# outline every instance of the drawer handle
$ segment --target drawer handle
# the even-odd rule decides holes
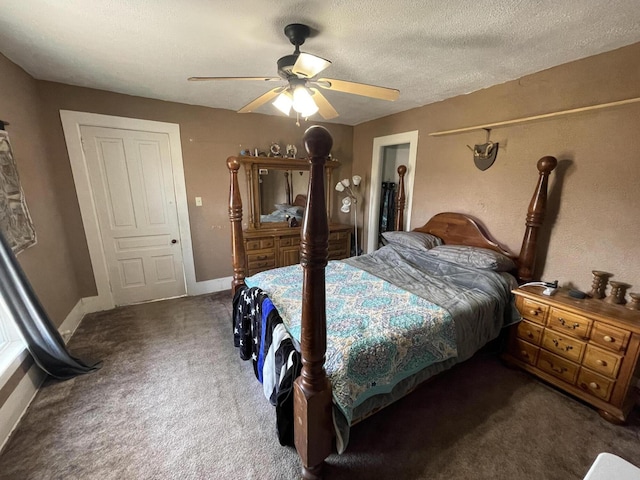
[[[562,374],[567,371],[567,368],[565,367],[557,367],[551,362],[547,360],[547,362],[552,370],[558,373]]]
[[[522,357],[527,358],[529,357],[529,355],[527,351],[526,350],[522,350],[521,353]]]
[[[578,328],[581,325],[578,323],[573,323],[572,325],[568,325],[567,321],[561,317],[558,317],[558,322],[563,326],[567,328],[574,329]]]
[[[589,388],[591,388],[593,390],[598,390],[600,388],[598,384],[596,382],[592,382],[590,383],[589,384]]]
[[[599,359],[597,359],[595,363],[599,366],[603,366],[601,367],[607,366],[607,362],[603,360]]]
[[[540,312],[539,308],[534,310],[530,310],[529,313],[534,316],[537,316]]]
[[[606,334],[603,338],[604,341],[607,342],[611,343],[615,341],[614,340],[611,336],[607,335]]]
[[[556,348],[561,349],[563,349],[568,352],[569,351],[573,349],[573,346],[569,345],[567,345],[563,347],[561,346],[559,341],[556,339],[552,339],[552,341],[556,347]]]
[[[534,336],[532,332],[531,331],[527,331],[526,334],[527,337],[530,338],[534,338]]]

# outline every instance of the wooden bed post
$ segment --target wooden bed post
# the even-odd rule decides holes
[[[406,165],[400,165],[397,170],[399,177],[398,189],[397,193],[396,202],[395,230],[396,231],[402,231],[404,223],[404,211],[406,199],[405,192],[404,179],[407,169]]]
[[[242,223],[242,203],[238,181],[238,171],[241,164],[236,157],[228,157],[227,164],[230,174],[229,214],[231,225],[231,242],[232,252],[233,278],[231,288],[233,296],[239,288],[245,284],[244,281],[246,275],[245,252]]]
[[[312,126],[304,133],[304,143],[311,160],[311,165],[307,203],[301,234],[301,263],[303,274],[301,330],[301,346],[302,370],[294,385],[294,431],[295,445],[302,462],[302,474],[304,479],[317,479],[321,478],[324,459],[332,453],[333,432],[331,412],[332,400],[331,386],[324,370],[326,346],[326,308],[325,269],[328,257],[328,238],[329,234],[327,214],[325,206],[324,167],[333,142],[330,133],[324,127]]]
[[[529,205],[526,221],[526,228],[519,257],[518,266],[518,276],[521,282],[526,282],[533,280],[533,276],[535,265],[537,241],[538,231],[543,222],[546,207],[548,178],[550,173],[557,167],[557,159],[551,156],[546,156],[537,161],[537,167],[539,171],[539,176],[535,191]]]

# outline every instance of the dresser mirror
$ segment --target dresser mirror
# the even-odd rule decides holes
[[[249,221],[249,227],[253,229],[286,227],[292,225],[301,225],[305,207],[309,180],[310,163],[306,160],[275,157],[237,157],[244,168],[248,195]],[[328,216],[331,209],[331,171],[340,164],[336,161],[328,161],[325,168],[325,184]]]

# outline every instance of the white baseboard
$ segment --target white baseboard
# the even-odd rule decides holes
[[[32,401],[45,378],[46,374],[38,367],[34,364],[25,375],[0,409],[0,451],[3,449],[11,434],[16,427]]]
[[[15,429],[47,375],[34,364],[9,396],[4,404],[0,406],[0,451],[6,443],[11,433]],[[105,310],[111,308],[98,296],[81,298],[67,316],[58,329],[67,344],[86,314]],[[191,296],[204,294],[227,290],[231,288],[232,276],[195,283],[195,287],[187,293]],[[13,371],[17,369],[19,363],[13,366]],[[13,372],[6,372],[10,376]]]
[[[46,374],[34,364],[6,400],[0,408],[0,451],[6,443],[11,433],[15,428],[27,409],[45,378]],[[89,297],[78,301],[69,313],[58,329],[66,343],[77,328],[89,308],[95,308],[100,305],[92,301],[95,297]],[[11,376],[17,369],[27,354],[26,350],[16,360],[12,366],[11,370],[6,372],[4,376]],[[101,309],[97,307],[96,312]]]
[[[188,291],[188,295],[191,296],[199,295],[227,290],[231,289],[231,283],[234,277],[230,276],[221,278],[198,282],[195,283],[195,286]]]

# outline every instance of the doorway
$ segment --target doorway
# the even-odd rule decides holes
[[[417,152],[418,130],[403,133],[374,138],[371,172],[371,186],[370,190],[367,229],[367,253],[371,253],[378,248],[378,241],[381,228],[381,208],[384,204],[385,197],[394,196],[398,179],[397,166],[404,165],[408,168],[405,177],[405,185],[406,199],[403,230],[409,230],[411,218],[413,185]],[[391,223],[390,229],[394,227],[387,216],[387,223]],[[389,183],[395,184],[392,188]]]
[[[79,112],[60,111],[61,117],[98,294],[93,300],[95,310],[108,309],[118,305],[182,295],[193,290],[196,284],[180,140],[179,126],[175,124]],[[126,229],[135,222],[147,230],[138,233]],[[129,176],[126,181],[117,181]],[[105,232],[105,226],[112,231]]]

